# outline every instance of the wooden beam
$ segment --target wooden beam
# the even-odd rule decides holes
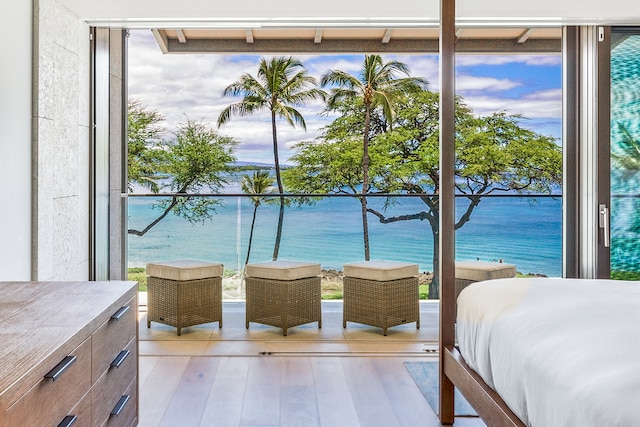
[[[455,343],[455,317],[456,313],[455,280],[455,200],[454,196],[455,186],[455,58],[456,40],[455,17],[455,0],[440,0],[440,30],[439,45],[440,55],[439,66],[440,84],[439,117],[440,176],[439,185],[439,243],[440,251],[438,263],[439,268],[440,316],[440,332],[439,337],[440,355],[443,355],[446,348],[453,347]],[[439,386],[440,386],[439,413],[441,424],[454,424],[454,385],[445,374],[443,356],[439,360],[440,367]]]
[[[391,37],[393,30],[391,29],[387,29],[384,34],[382,39],[382,43],[384,44],[388,44],[391,38]]]
[[[183,44],[174,38],[167,39],[168,53],[252,53],[256,54],[275,53],[284,53],[288,54],[303,53],[406,53],[424,54],[439,52],[439,42],[437,38],[429,39],[401,39],[393,36],[387,44],[382,44],[380,38],[374,39],[327,39],[314,37],[307,39],[254,39],[253,43],[247,43],[246,38],[234,39],[189,39]],[[463,38],[456,41],[456,53],[485,53],[489,54],[506,53],[524,53],[557,54],[561,53],[561,39],[529,39],[526,43],[518,44],[515,38],[509,39],[475,39]]]
[[[526,30],[517,38],[517,43],[521,44],[526,42],[530,37],[532,34],[534,30],[533,28],[530,28]]]
[[[462,28],[458,28],[455,33],[456,39],[456,44],[464,32],[464,29]]]
[[[160,49],[163,54],[167,54],[169,52],[168,45],[168,38],[165,31],[163,30],[156,29],[152,29],[152,33],[157,42]]]
[[[252,44],[254,43],[254,39],[252,30],[251,29],[247,29],[249,30],[246,30],[245,35],[246,43],[248,44]]]
[[[183,44],[187,42],[186,37],[183,30],[181,29],[177,29],[176,31],[177,37],[179,42]]]
[[[456,347],[445,348],[444,353],[441,353],[441,359],[444,363],[444,369],[447,377],[452,379],[456,386],[487,425],[493,427],[525,427],[525,425],[510,409],[497,393],[488,386],[477,373],[470,368],[464,360]]]
[[[323,30],[321,29],[316,29],[314,40],[314,44],[320,44],[322,40]]]

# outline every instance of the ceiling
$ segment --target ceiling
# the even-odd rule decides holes
[[[55,0],[57,4],[95,27],[152,29],[161,50],[166,53],[245,52],[260,53],[381,52],[437,52],[440,0],[395,0],[391,2],[374,0],[323,0],[319,2],[295,2],[291,0],[245,0],[241,2],[225,1],[179,0]],[[456,49],[457,53],[473,52],[500,53],[559,52],[562,25],[640,25],[640,8],[631,6],[630,0],[583,0],[579,2],[564,0],[515,1],[511,0],[455,0],[456,26],[458,30]]]
[[[209,29],[203,28],[156,28],[152,30],[160,48],[163,53],[240,53],[244,52],[259,53],[388,53],[421,53],[438,52],[439,29],[432,27],[349,27],[266,28],[247,26],[245,27]],[[560,27],[523,27],[469,28],[459,28],[456,33],[456,52],[461,53],[553,53],[560,52],[562,31]]]

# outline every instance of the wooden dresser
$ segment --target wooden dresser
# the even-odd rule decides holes
[[[138,421],[138,356],[137,287],[135,282],[111,281],[107,282],[0,282],[0,427],[95,426],[136,426]]]

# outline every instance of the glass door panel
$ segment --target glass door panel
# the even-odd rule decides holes
[[[611,277],[630,280],[640,280],[640,28],[630,29],[618,29],[612,28],[611,62],[611,175],[610,180],[611,200],[610,231],[610,249]]]

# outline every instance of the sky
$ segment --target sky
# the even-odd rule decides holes
[[[256,75],[260,55],[196,54],[162,54],[150,30],[131,30],[128,45],[129,54],[128,61],[129,97],[138,101],[146,108],[157,111],[165,117],[165,126],[170,131],[188,120],[201,121],[215,130],[218,116],[223,108],[241,99],[223,96],[224,89],[245,73]],[[527,118],[520,124],[541,134],[555,137],[560,144],[561,130],[561,55],[456,55],[456,93],[461,96],[476,115],[487,115],[497,111],[520,115]],[[231,120],[217,130],[220,134],[232,137],[239,142],[234,153],[240,161],[273,164],[273,153],[269,112],[246,117],[232,116]],[[278,122],[279,155],[283,164],[293,154],[291,147],[299,142],[314,139],[320,128],[327,125],[329,118],[318,115],[325,105],[321,100],[297,108],[305,118],[307,130],[292,127],[282,120]],[[310,74],[318,79],[329,70],[337,69],[356,74],[361,67],[364,58],[363,54],[347,55],[296,55]],[[408,65],[412,76],[421,77],[427,80],[431,90],[438,91],[439,83],[437,55],[382,55],[384,61],[398,60]]]

